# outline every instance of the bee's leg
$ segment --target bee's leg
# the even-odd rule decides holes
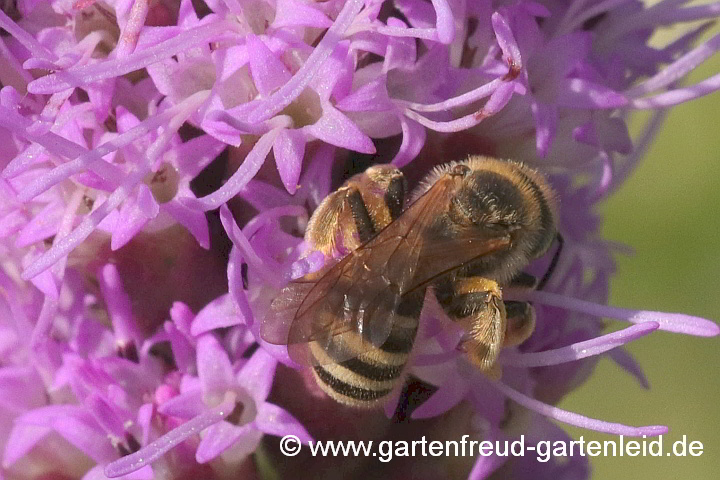
[[[354,250],[374,236],[377,231],[386,225],[376,225],[363,198],[360,186],[352,183],[341,188],[326,198],[316,210],[309,223],[305,238],[314,248],[328,255],[336,248],[346,252]]]
[[[505,305],[507,318],[507,324],[505,337],[503,345],[505,347],[518,345],[526,340],[533,333],[535,326],[535,313],[534,309],[530,303],[521,301],[504,301]],[[518,288],[533,289],[537,287],[538,281],[536,277],[524,272],[519,272],[509,282],[509,287]]]
[[[535,327],[535,312],[533,307],[530,303],[521,301],[504,301],[507,319],[507,323],[503,345],[505,347],[519,345],[529,338],[533,332]]]
[[[351,209],[350,197],[362,200],[357,187],[346,185],[326,197],[317,208],[310,219],[304,239],[316,250],[322,251],[326,256],[331,256],[336,249],[345,252],[354,250],[361,244],[359,236],[369,236],[374,228],[373,224],[367,222],[368,215],[367,209],[361,208],[357,214],[358,220],[355,220],[355,214]],[[362,223],[360,227],[356,229],[356,222]]]
[[[364,173],[351,178],[342,187],[325,198],[312,215],[307,228],[305,239],[315,250],[319,250],[329,256],[336,250],[345,253],[354,250],[367,241],[399,216],[402,212],[406,195],[406,184],[403,174],[396,167],[389,165],[378,165],[369,169]]]
[[[359,179],[348,182],[348,189],[347,200],[360,241],[364,243],[380,230],[399,217],[403,210],[406,194],[406,182],[402,173],[397,168],[390,165],[378,165],[368,169]]]
[[[535,289],[538,283],[538,281],[536,277],[532,275],[525,272],[519,272],[511,279],[508,286],[515,288]]]
[[[366,242],[376,234],[376,226],[369,212],[360,190],[356,188],[350,188],[346,197],[354,223],[357,234],[361,244]]]
[[[401,172],[398,171],[397,173],[388,183],[387,189],[384,194],[383,199],[388,212],[392,220],[397,219],[403,211],[406,195],[406,182]]]
[[[456,278],[453,282],[438,286],[437,295],[439,302],[450,317],[468,330],[468,339],[461,344],[461,348],[467,352],[470,360],[489,376],[496,378],[500,377],[500,370],[496,363],[497,358],[504,342],[506,327],[506,312],[500,287],[495,281],[482,277]]]

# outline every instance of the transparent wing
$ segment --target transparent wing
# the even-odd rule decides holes
[[[300,364],[311,365],[341,362],[381,346],[387,339],[398,317],[396,311],[403,295],[438,276],[482,255],[507,247],[509,240],[496,234],[474,234],[471,239],[461,232],[452,236],[436,235],[429,230],[437,227],[436,220],[439,212],[445,212],[454,191],[453,176],[447,175],[439,180],[398,218],[369,241],[312,279],[301,279],[288,285],[273,303],[261,326],[261,337],[270,343],[287,345],[291,358]]]

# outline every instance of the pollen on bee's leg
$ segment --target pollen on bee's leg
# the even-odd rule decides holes
[[[488,368],[483,370],[483,374],[492,380],[500,380],[502,376],[502,368],[498,363],[494,363]]]
[[[467,356],[469,361],[477,368],[490,378],[496,380],[501,379],[502,370],[500,366],[494,361],[490,347],[472,338],[471,338],[458,345],[457,350],[464,352]]]

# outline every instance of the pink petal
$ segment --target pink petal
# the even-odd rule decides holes
[[[391,70],[396,69],[412,69],[417,59],[416,41],[412,38],[400,37],[387,37],[387,48],[384,55],[383,66],[383,72],[386,73]],[[405,26],[404,22],[398,19],[392,17],[387,20],[389,26]]]
[[[51,187],[75,174],[83,172],[89,168],[96,173],[106,173],[115,177],[110,177],[113,186],[120,185],[123,178],[130,177],[119,172],[118,168],[102,160],[104,156],[114,152],[120,148],[129,144],[165,124],[182,110],[187,108],[198,100],[189,98],[186,105],[179,104],[145,120],[130,130],[106,142],[92,150],[88,150],[63,138],[58,136],[60,145],[71,144],[64,149],[68,151],[66,156],[75,159],[56,166],[51,172],[32,182],[23,189],[18,195],[18,199],[22,201],[28,201]],[[106,175],[100,175],[105,179]]]
[[[633,149],[633,144],[628,129],[627,125],[623,119],[615,117],[609,117],[605,118],[596,118],[596,128],[600,143],[602,147],[607,150],[621,153],[625,155],[632,153]]]
[[[590,145],[597,146],[598,144],[598,140],[597,135],[593,121],[589,121],[573,129],[572,134],[573,139],[579,142]]]
[[[654,426],[634,427],[616,423],[612,423],[594,419],[575,413],[564,410],[544,403],[527,396],[499,382],[492,382],[492,385],[509,398],[521,405],[544,416],[554,419],[567,424],[600,432],[634,437],[663,435],[668,432],[668,427],[656,425]]]
[[[467,380],[457,375],[453,375],[425,402],[411,414],[411,419],[422,419],[435,417],[448,411],[462,401],[465,397],[467,393]]]
[[[112,478],[127,474],[148,465],[188,438],[221,421],[233,412],[235,401],[234,397],[227,400],[217,407],[202,414],[174,429],[138,451],[115,461],[107,465],[104,471],[106,476]]]
[[[667,92],[646,98],[635,99],[631,101],[630,105],[636,109],[657,109],[664,108],[686,102],[693,99],[715,92],[720,89],[720,73],[691,86],[671,90]]]
[[[188,305],[180,301],[175,301],[170,308],[170,317],[179,331],[185,334],[190,334],[190,327],[195,315]]]
[[[301,177],[301,184],[309,186],[305,190],[307,197],[312,200],[311,205],[317,207],[329,193],[331,186],[331,172],[334,159],[335,147],[327,144],[321,144],[316,149],[315,153],[308,166],[306,171]]]
[[[323,116],[314,124],[303,127],[303,130],[316,138],[333,145],[364,153],[375,153],[376,151],[372,140],[359,129],[351,120],[327,103],[323,107]]]
[[[546,157],[549,151],[556,132],[557,122],[557,111],[554,105],[548,105],[534,100],[531,105],[532,111],[536,126],[536,149],[538,157],[542,158]]]
[[[54,73],[39,78],[28,84],[28,91],[32,93],[55,93],[73,87],[89,85],[103,79],[117,77],[143,68],[157,62],[159,58],[169,58],[188,49],[199,45],[203,45],[215,38],[219,38],[228,28],[224,22],[217,21],[185,30],[169,39],[145,49],[139,50],[123,59],[102,61],[97,63],[90,63]]]
[[[455,20],[447,0],[431,0],[436,13],[436,25],[437,35],[440,42],[447,45],[451,44],[455,37]]]
[[[332,94],[341,98],[347,95],[352,88],[353,76],[355,65],[354,57],[349,52],[349,41],[340,41],[328,59],[321,65],[310,83],[310,87],[318,94],[321,102],[327,102]]]
[[[141,443],[146,445],[149,441],[149,436],[151,431],[152,423],[155,412],[155,406],[151,403],[145,403],[138,409],[137,416],[137,425],[141,428],[142,432],[142,438]]]
[[[497,90],[499,86],[505,83],[501,78],[497,78],[470,91],[457,96],[449,98],[440,102],[429,104],[410,102],[406,105],[412,109],[419,112],[440,112],[448,110],[455,107],[464,106],[491,95]]]
[[[51,237],[57,233],[62,218],[64,214],[64,202],[60,201],[53,201],[45,206],[42,210],[36,213],[25,225],[19,233],[15,242],[16,246],[22,248]]]
[[[237,374],[237,380],[253,397],[258,404],[264,402],[271,390],[277,361],[261,348],[254,353],[250,359]]]
[[[435,28],[411,28],[403,27],[379,26],[374,30],[384,35],[389,36],[405,37],[421,39],[431,41],[439,41],[437,29]]]
[[[284,185],[286,189],[290,194],[294,194],[297,188],[305,150],[306,139],[304,133],[298,130],[293,130],[283,129],[278,135],[273,148],[277,168]]]
[[[245,37],[248,46],[250,69],[255,84],[260,94],[265,96],[270,94],[276,89],[280,87],[287,82],[291,78],[291,74],[285,66],[265,44],[261,39],[254,35],[250,34]]]
[[[313,273],[320,270],[325,265],[325,257],[323,253],[319,251],[315,251],[304,257],[292,263],[291,269],[290,278],[294,280],[302,277],[310,273]]]
[[[468,477],[468,480],[484,480],[488,478],[508,460],[509,456],[491,455],[478,455],[475,463]],[[502,441],[498,434],[494,432],[488,432],[487,437],[482,439],[492,442],[497,442]]]
[[[38,443],[44,439],[52,430],[49,426],[45,426],[28,424],[20,424],[16,423],[13,427],[6,439],[4,455],[3,456],[2,466],[6,468],[10,466],[23,457]]]
[[[131,306],[131,299],[124,289],[123,282],[117,268],[114,264],[108,264],[101,268],[97,276],[100,286],[101,292],[109,313],[115,335],[116,342],[121,343],[132,341],[139,346],[143,337],[133,318]]]
[[[274,93],[250,114],[247,120],[251,123],[255,123],[265,120],[278,113],[296,99],[313,78],[318,69],[330,55],[341,40],[343,35],[364,5],[364,0],[350,0],[345,3],[332,26],[326,32],[322,39],[302,66],[284,86]]]
[[[0,240],[16,234],[27,222],[27,218],[24,212],[18,209],[19,210],[12,210],[4,216],[0,218]]]
[[[609,352],[608,356],[618,365],[633,376],[643,388],[648,389],[650,388],[649,382],[642,369],[642,368],[632,355],[624,348],[618,348]]]
[[[49,131],[37,135],[32,133],[32,122],[13,111],[5,107],[0,106],[0,124],[20,137],[25,138],[40,145],[49,151],[62,157],[72,158],[86,154],[95,155],[83,146],[53,132]],[[66,174],[64,164],[34,180],[24,187],[18,194],[18,199],[23,202],[31,199],[63,180],[72,174]],[[10,178],[28,169],[29,163],[23,155],[18,155],[13,161],[3,172],[4,178]],[[115,177],[121,176],[118,168],[105,162],[96,164],[88,168],[105,180]],[[80,173],[84,169],[77,169],[73,173]]]
[[[156,217],[159,212],[160,207],[153,197],[152,193],[147,185],[141,184],[138,188],[135,198],[127,200],[120,209],[117,221],[112,233],[111,246],[112,251],[117,250],[126,244],[152,219]]]
[[[221,153],[228,146],[208,135],[202,135],[202,136],[194,138],[184,143],[175,149],[177,155],[175,162],[179,172],[191,178],[195,177]]]
[[[182,419],[191,419],[205,412],[208,408],[203,399],[202,390],[196,389],[178,394],[158,406],[158,412],[163,415],[181,418]]]
[[[93,416],[94,420],[107,432],[121,439],[125,432],[124,422],[129,419],[122,418],[119,414],[119,409],[110,404],[96,392],[92,392],[85,401],[84,403]]]
[[[112,105],[114,93],[114,87],[115,83],[114,79],[107,79],[86,87],[89,99],[93,106],[93,111],[98,119],[106,119]]]
[[[261,431],[267,434],[277,436],[294,435],[303,443],[307,443],[313,440],[312,436],[308,433],[304,426],[287,411],[273,404],[267,403],[259,404],[255,425]]]
[[[277,0],[276,5],[275,17],[271,26],[273,28],[277,28],[297,26],[315,27],[325,29],[331,26],[332,22],[327,16],[317,9],[312,7],[311,4],[296,0]]]
[[[660,70],[657,74],[625,92],[628,97],[635,98],[667,86],[680,79],[697,66],[712,56],[720,47],[720,34],[716,34],[713,38],[681,56],[670,65]]]
[[[210,194],[199,199],[188,199],[184,201],[193,208],[195,205],[204,211],[215,209],[224,204],[238,193],[255,175],[263,164],[275,140],[281,129],[278,128],[270,131],[262,136],[248,154],[243,162],[222,187]]]
[[[237,315],[235,319],[235,324],[243,324],[249,327],[253,325],[254,321],[254,317],[243,286],[242,269],[243,260],[242,256],[237,248],[233,248],[231,251],[227,270],[229,294],[237,310]]]
[[[491,15],[492,25],[499,45],[503,53],[503,57],[510,63],[511,71],[517,70],[519,72],[522,68],[522,60],[519,48],[507,20],[500,13],[496,12]]]
[[[213,336],[209,334],[205,334],[199,338],[197,346],[197,360],[198,376],[202,383],[203,390],[205,394],[220,395],[231,388],[235,381],[232,365],[228,356],[223,348]]]
[[[185,227],[193,236],[201,247],[205,249],[210,249],[210,235],[207,220],[204,213],[190,208],[178,201],[174,200],[162,205],[160,208],[174,218],[177,222]]]
[[[437,121],[431,120],[409,109],[404,110],[404,114],[427,128],[440,132],[456,132],[468,129],[478,124],[486,118],[495,114],[505,107],[512,97],[515,90],[515,82],[503,82],[493,92],[484,106],[478,111],[450,121]]]
[[[116,453],[109,441],[107,433],[99,429],[97,423],[93,420],[70,416],[57,418],[52,425],[54,430],[74,446],[97,462],[101,462],[113,457]]]
[[[169,322],[165,322],[164,327],[164,332],[159,332],[155,335],[164,334],[164,338],[157,341],[164,341],[165,339],[170,342],[173,358],[178,371],[183,372],[187,372],[194,371],[195,365],[195,347],[191,344],[186,332],[181,332],[175,323]],[[143,345],[143,352],[147,355],[154,344],[148,344],[149,342]],[[148,346],[148,352],[145,352],[145,346]]]
[[[238,227],[231,213],[226,205],[222,205],[220,209],[220,216],[222,225],[236,248],[240,251],[244,260],[265,279],[273,285],[279,288],[286,283],[283,272],[279,271],[270,263],[269,258],[262,259],[252,246],[243,232]]]
[[[248,424],[241,426],[236,426],[228,422],[220,422],[210,427],[206,432],[198,447],[195,457],[198,463],[207,463],[235,444],[241,442],[240,446],[242,450],[247,452],[248,455],[254,451],[262,435],[258,433],[252,424]]]
[[[195,317],[190,328],[190,332],[193,336],[197,336],[218,328],[228,327],[242,323],[242,318],[237,316],[234,307],[232,300],[227,293],[209,302]]]
[[[4,411],[22,411],[45,404],[47,400],[47,395],[43,381],[34,367],[29,366],[25,367],[4,365],[0,370],[0,402]],[[14,346],[18,340],[17,335],[9,329],[1,328],[0,333],[3,337],[0,341],[0,351],[5,351],[4,341],[11,340],[7,346]]]
[[[130,131],[141,123],[139,119],[131,112],[124,107],[120,105],[116,107],[116,121],[117,131],[120,135]]]
[[[424,127],[418,123],[400,114],[399,118],[403,135],[400,147],[397,153],[391,162],[396,166],[400,168],[406,165],[418,155],[425,143],[426,137],[426,131]]]
[[[622,94],[602,85],[584,79],[576,78],[562,80],[558,88],[557,104],[563,106],[571,108],[592,109],[600,108],[603,109],[610,109],[622,107],[629,103],[628,98]]]
[[[375,111],[380,111],[393,110],[394,106],[390,99],[387,91],[386,76],[379,76],[359,88],[355,91],[348,95],[336,104],[337,109],[348,112]]]
[[[712,321],[701,318],[683,314],[652,311],[633,310],[603,305],[544,291],[531,291],[523,294],[528,300],[535,301],[542,304],[579,312],[600,317],[608,317],[633,323],[656,322],[660,325],[658,329],[673,332],[705,337],[717,336],[720,332],[720,327]]]
[[[114,52],[117,58],[122,58],[126,57],[134,51],[137,44],[140,31],[144,27],[150,6],[150,1],[135,1],[133,5],[126,23],[122,29],[117,45]]]
[[[598,355],[642,337],[656,330],[660,325],[656,322],[645,322],[622,330],[553,350],[525,353],[504,353],[501,358],[503,364],[519,367],[534,367],[554,365],[573,361],[592,356]]]
[[[4,11],[0,10],[0,27],[5,30],[21,43],[24,47],[30,51],[33,57],[37,57],[51,61],[56,61],[57,57],[54,53],[47,49],[31,34],[14,22]]]

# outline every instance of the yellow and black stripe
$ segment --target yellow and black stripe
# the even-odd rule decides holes
[[[402,379],[403,370],[413,346],[422,302],[413,302],[408,299],[401,302],[393,319],[393,325],[386,341],[381,347],[356,355],[347,355],[348,351],[360,351],[358,345],[363,342],[360,332],[347,332],[331,339],[332,347],[312,344],[309,351],[319,364],[314,367],[314,374],[318,384],[328,395],[340,402],[351,406],[368,408],[376,405],[388,395]],[[319,249],[326,248],[338,238],[343,238],[343,245],[332,244],[333,249],[338,247],[352,250],[365,243],[402,213],[405,201],[406,183],[402,173],[394,167],[387,165],[373,167],[349,180],[344,186],[328,198],[319,208],[318,218],[332,218],[332,220],[318,220],[310,225],[307,238]],[[330,356],[332,351],[345,352],[345,358],[352,356],[349,360],[335,362]]]
[[[397,316],[389,337],[381,347],[359,355],[353,358],[337,363],[327,363],[313,367],[317,382],[328,395],[340,402],[351,406],[368,408],[374,406],[388,395],[403,378],[402,373],[413,345],[417,328],[417,318]],[[347,349],[348,343],[353,343],[344,334],[341,340],[334,340],[344,342]],[[325,350],[312,352],[317,356],[326,355]],[[360,334],[352,333],[356,340]]]

